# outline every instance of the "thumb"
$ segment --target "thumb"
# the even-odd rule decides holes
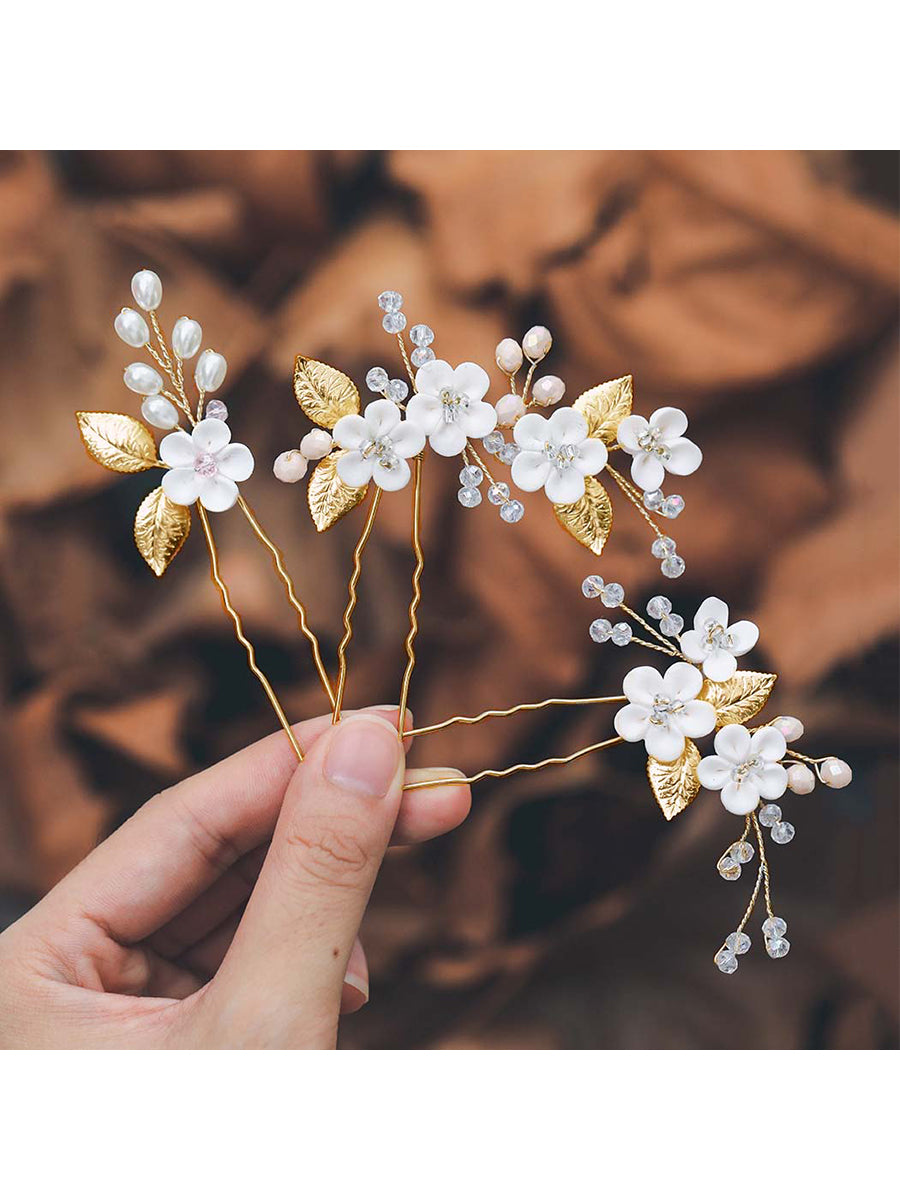
[[[269,851],[233,942],[203,1002],[230,1045],[325,1045],[334,1043],[344,977],[353,944],[398,814],[404,779],[404,754],[395,726],[373,714],[350,715],[316,741],[289,783]]]

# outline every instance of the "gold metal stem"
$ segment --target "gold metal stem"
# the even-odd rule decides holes
[[[529,360],[530,365],[523,385],[522,399],[527,406],[530,402],[528,396],[529,390],[533,376],[537,366],[537,361],[533,361]]]
[[[660,645],[653,648],[660,649],[674,657],[684,658],[674,643],[664,636],[646,621],[635,611],[623,603],[618,606],[636,621],[655,638]]]
[[[497,483],[490,470],[479,454],[470,440],[467,440],[467,448],[475,462],[481,469],[483,473],[487,478],[492,486]]]
[[[473,725],[490,718],[510,716],[520,712],[540,710],[552,706],[579,706],[626,702],[628,697],[622,696],[574,698],[551,698],[538,702],[523,703],[503,710],[487,710],[475,716],[453,716],[442,722],[414,729],[404,736],[408,737],[423,736],[457,724]]]
[[[277,573],[283,582],[288,599],[298,616],[298,621],[301,631],[310,643],[315,666],[320,680],[329,702],[329,706],[333,709],[335,704],[335,696],[323,663],[317,637],[308,624],[307,614],[304,605],[295,592],[294,584],[284,564],[282,551],[267,535],[250,507],[240,495],[237,504],[257,537],[269,550]]]
[[[623,738],[617,736],[608,740],[590,745],[568,756],[548,758],[532,764],[522,763],[501,770],[487,769],[468,777],[451,777],[429,780],[423,780],[407,784],[404,790],[417,790],[450,784],[474,784],[487,777],[504,778],[523,771],[531,772],[551,766],[568,764],[580,758],[613,745],[623,742]]]
[[[404,339],[402,333],[397,333],[397,340],[407,373],[414,390],[415,390],[415,373],[410,361]]]
[[[644,519],[661,539],[664,535],[659,527],[652,519],[626,479],[607,462],[607,471],[616,482],[625,495],[636,508]]]
[[[770,873],[762,833],[755,811],[751,816],[752,823],[756,834],[764,883],[765,904],[768,917],[774,917],[772,908],[770,884]]]
[[[352,638],[352,617],[357,601],[357,587],[361,572],[362,555],[372,531],[382,492],[380,488],[375,487],[365,524],[353,552],[353,569],[348,586],[348,602],[343,615],[344,634],[337,650],[339,669],[333,712],[333,723],[337,724],[340,719],[347,673],[346,650]]]
[[[402,741],[408,703],[409,688],[416,661],[414,643],[419,628],[417,613],[422,594],[420,582],[424,566],[424,557],[421,542],[421,502],[423,458],[420,454],[415,460],[412,511],[412,543],[415,555],[415,565],[412,577],[412,595],[409,606],[409,629],[405,643],[407,662],[401,686],[399,706],[398,730]]]
[[[228,588],[220,574],[217,549],[206,511],[202,504],[198,501],[196,505],[208,546],[212,577],[220,593],[223,606],[232,619],[237,639],[246,650],[250,669],[259,680],[274,711],[288,738],[299,762],[303,762],[303,754],[288,720],[267,677],[257,665],[254,647],[244,633],[240,616],[231,603]]]

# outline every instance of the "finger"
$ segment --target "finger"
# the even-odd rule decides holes
[[[442,835],[455,828],[465,820],[471,808],[471,787],[463,782],[404,792],[396,825],[391,840],[391,845],[405,845],[423,842]],[[406,770],[405,784],[431,779],[463,778],[462,772],[452,768],[421,768]]]
[[[324,1045],[333,1043],[344,981],[354,940],[398,813],[404,777],[402,746],[386,720],[373,714],[353,715],[321,736],[296,771],[288,787],[268,856],[222,967],[205,996],[206,1017],[221,1029],[223,1020],[232,1036],[240,1030],[250,1044],[292,1046],[310,1037]]]

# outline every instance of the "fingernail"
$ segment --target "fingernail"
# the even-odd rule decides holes
[[[396,731],[380,720],[358,716],[344,719],[335,732],[325,760],[324,773],[327,779],[344,789],[369,798],[379,798],[386,795],[398,772],[401,749]]]
[[[353,973],[348,972],[344,978],[344,984],[356,991],[363,997],[365,1002],[368,1002],[369,996],[369,981]]]

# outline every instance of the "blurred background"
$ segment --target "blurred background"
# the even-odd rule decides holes
[[[259,467],[244,491],[286,556],[332,665],[361,509],[319,536],[306,509],[306,486],[276,483],[268,466],[310,427],[292,398],[291,366],[298,351],[336,364],[359,382],[375,363],[401,377],[394,340],[382,331],[376,294],[400,289],[409,321],[431,324],[439,357],[476,360],[492,370],[494,400],[506,389],[492,361],[496,341],[546,323],[555,339],[544,368],[565,378],[569,401],[595,383],[631,372],[639,413],[669,402],[685,408],[706,461],[681,487],[687,509],[670,529],[689,568],[670,584],[649,553],[650,530],[613,488],[615,530],[600,563],[561,532],[544,497],[526,497],[526,518],[507,527],[490,504],[467,512],[456,501],[458,462],[429,457],[424,514],[425,596],[411,699],[418,724],[551,695],[612,694],[646,651],[591,643],[586,627],[601,611],[579,591],[591,570],[623,583],[632,608],[662,591],[688,620],[701,598],[717,593],[763,630],[747,666],[781,673],[772,709],[804,720],[803,752],[848,759],[856,774],[850,788],[785,799],[795,841],[771,850],[775,910],[789,921],[790,957],[769,961],[753,916],[753,948],[734,977],[719,974],[711,957],[744,911],[753,875],[725,884],[715,867],[739,826],[709,792],[668,825],[647,788],[642,748],[628,745],[562,769],[478,785],[469,822],[437,843],[391,853],[363,929],[372,979],[372,1002],[341,1027],[344,1047],[651,1048],[884,1048],[898,1045],[898,991],[898,156],[892,152],[154,152],[2,153],[0,157],[0,290],[2,755],[0,779],[0,927],[13,920],[153,792],[271,731],[273,719],[210,585],[203,538],[193,536],[162,582],[139,559],[130,529],[147,480],[104,472],[83,453],[73,410],[138,411],[120,379],[130,353],[111,328],[139,266],[159,271],[166,327],[186,312],[230,361],[224,391],[235,439],[251,443]],[[393,701],[399,690],[410,583],[409,493],[386,497],[367,556],[350,660],[348,706]],[[242,521],[217,520],[224,570],[264,666],[293,718],[322,711],[317,679],[265,555]],[[475,770],[567,751],[609,735],[610,712],[539,713],[423,738],[413,761]]]

